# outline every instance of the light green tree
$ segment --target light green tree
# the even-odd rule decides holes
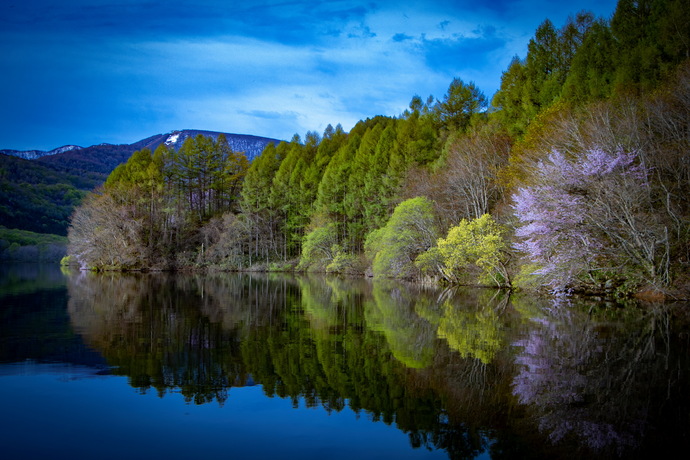
[[[261,155],[253,160],[246,174],[241,193],[241,205],[243,212],[249,216],[252,223],[252,238],[254,245],[249,247],[249,258],[250,264],[259,260],[267,262],[273,257],[282,253],[278,248],[279,233],[278,228],[281,223],[274,206],[272,191],[274,177],[286,155],[289,146],[286,142],[282,142],[277,146],[270,144],[265,148]]]
[[[450,229],[446,238],[438,239],[438,250],[444,267],[443,271],[448,279],[455,282],[461,281],[467,275],[480,270],[478,282],[485,282],[490,281],[498,287],[510,286],[511,282],[507,267],[508,258],[507,245],[504,237],[505,229],[493,220],[488,213],[477,219],[469,220],[463,219],[458,225]]]
[[[303,237],[302,252],[299,267],[300,270],[305,270],[322,271],[333,260],[337,246],[337,241],[336,226],[332,223],[316,228]]]
[[[432,203],[426,197],[416,197],[400,203],[395,209],[388,223],[383,227],[370,233],[365,243],[365,250],[372,263],[372,269],[375,276],[380,277],[409,278],[418,275],[418,270],[414,263],[417,256],[428,250],[433,246],[438,234]]]

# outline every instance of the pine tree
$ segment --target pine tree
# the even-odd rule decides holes
[[[474,116],[484,111],[488,105],[487,99],[475,84],[472,82],[465,84],[460,78],[454,78],[443,100],[438,103],[435,108],[435,114],[442,129],[451,132],[455,131],[466,132]]]

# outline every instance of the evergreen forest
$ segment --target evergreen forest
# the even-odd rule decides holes
[[[598,18],[580,11],[559,26],[546,19],[535,32],[525,57],[516,56],[502,75],[500,90],[490,99],[473,83],[455,77],[442,97],[412,95],[408,110],[396,117],[376,116],[360,121],[348,133],[339,125],[269,146],[250,163],[242,153],[232,151],[224,138],[190,137],[178,151],[161,145],[154,151],[142,149],[113,171],[101,189],[87,196],[74,213],[68,233],[70,260],[83,268],[102,270],[171,270],[209,268],[228,270],[296,270],[407,279],[419,281],[546,290],[553,293],[585,293],[617,296],[644,295],[650,298],[687,298],[690,291],[690,10],[684,0],[620,0],[611,19]]]

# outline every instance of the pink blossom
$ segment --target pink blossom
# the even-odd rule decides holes
[[[514,246],[541,267],[536,273],[543,276],[546,284],[558,293],[576,284],[583,273],[600,268],[611,261],[607,255],[616,251],[610,235],[620,226],[615,214],[622,214],[635,204],[629,198],[639,195],[639,190],[648,188],[646,169],[637,163],[637,154],[620,151],[614,154],[595,148],[571,159],[559,151],[552,152],[547,159],[538,163],[533,185],[521,188],[513,195],[515,215],[522,224],[515,233],[521,240]]]

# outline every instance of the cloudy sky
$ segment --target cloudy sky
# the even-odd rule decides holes
[[[258,135],[289,140],[294,133],[322,132],[329,123],[349,129],[359,120],[378,115],[398,116],[406,109],[413,95],[443,97],[454,76],[475,84],[490,98],[499,87],[501,74],[514,55],[525,56],[527,44],[539,24],[548,17],[559,28],[569,16],[583,9],[609,19],[615,8],[616,0],[578,0],[571,2],[544,0],[419,0],[324,1],[288,0],[259,1],[183,0],[4,0],[0,5],[0,148],[49,150],[66,144],[131,143],[151,135],[189,128]]]

